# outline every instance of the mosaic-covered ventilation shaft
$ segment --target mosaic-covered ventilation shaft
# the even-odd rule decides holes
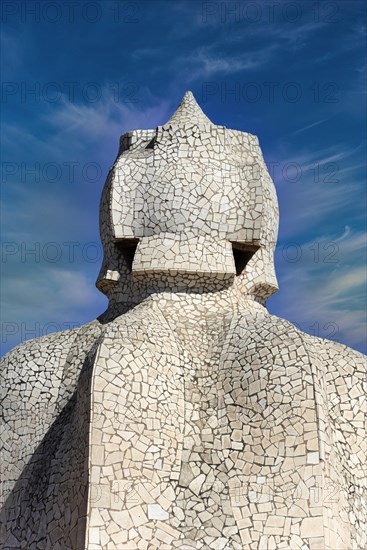
[[[96,286],[109,297],[109,309],[97,320],[82,327],[23,343],[4,357],[0,373],[3,411],[1,460],[2,478],[2,547],[32,550],[241,549],[363,550],[366,546],[366,442],[364,420],[366,366],[362,355],[342,345],[306,335],[286,321],[268,314],[265,301],[277,288],[273,262],[278,220],[276,195],[255,136],[211,124],[190,93],[186,94],[171,120],[155,130],[129,132],[122,137],[120,151],[103,190],[101,205],[101,236],[106,256]]]

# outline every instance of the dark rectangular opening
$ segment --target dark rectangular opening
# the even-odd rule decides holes
[[[116,242],[116,247],[123,257],[128,268],[131,270],[137,246],[139,242],[139,239],[122,239],[117,241]]]
[[[236,242],[232,242],[232,248],[236,271],[236,276],[241,274],[245,268],[248,262],[254,254],[258,249],[259,247],[255,245],[251,245],[244,243]]]

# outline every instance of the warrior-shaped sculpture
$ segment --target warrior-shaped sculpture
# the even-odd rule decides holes
[[[346,346],[306,335],[286,321],[268,314],[265,300],[278,289],[272,259],[277,236],[278,210],[275,191],[255,136],[212,124],[188,91],[170,121],[154,130],[132,131],[121,137],[120,151],[103,190],[100,219],[104,261],[96,286],[109,297],[109,309],[97,320],[82,327],[23,343],[5,357],[1,371],[4,416],[1,463],[3,484],[2,541],[3,549],[54,550],[282,549],[361,550],[366,547],[366,448],[363,383],[367,372],[363,356]]]

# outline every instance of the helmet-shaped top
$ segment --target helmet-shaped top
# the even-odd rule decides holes
[[[215,282],[218,288],[222,285],[236,285],[242,293],[264,303],[277,288],[273,262],[273,255],[278,226],[278,209],[275,188],[265,165],[256,136],[213,124],[202,111],[191,92],[186,92],[177,109],[167,123],[152,130],[138,130],[126,133],[121,137],[119,154],[106,182],[101,201],[101,235],[105,255],[97,286],[115,303],[133,300],[134,290],[140,285],[159,280],[180,282],[181,287],[186,283],[191,289]]]

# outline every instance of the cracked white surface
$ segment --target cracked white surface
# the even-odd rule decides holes
[[[83,327],[23,343],[3,358],[0,372],[3,421],[1,428],[2,518],[1,535],[2,547],[34,550],[243,549],[361,550],[366,547],[366,462],[365,397],[366,365],[362,355],[342,345],[306,335],[286,321],[270,315],[264,304],[277,287],[272,258],[279,224],[276,194],[255,136],[214,125],[201,111],[191,93],[187,93],[171,119],[161,128],[129,132],[122,137],[120,151],[103,190],[101,205],[101,235],[105,253],[97,285],[109,298],[109,309],[97,320]]]

